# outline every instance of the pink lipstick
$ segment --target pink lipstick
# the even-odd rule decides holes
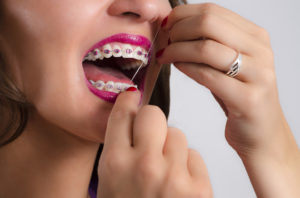
[[[137,86],[142,96],[144,89],[144,82],[148,67],[150,63],[152,51],[150,50],[151,44],[150,40],[143,36],[123,33],[105,38],[91,47],[84,56],[83,67],[85,74],[87,86],[92,93],[98,97],[108,102],[114,103],[119,93],[128,88],[128,86]],[[139,64],[144,65],[136,77],[133,81],[130,80]],[[126,46],[129,49],[121,49]]]

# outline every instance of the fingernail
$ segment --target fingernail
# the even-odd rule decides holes
[[[163,27],[167,24],[168,18],[168,16],[164,18],[161,24],[161,27]]]
[[[126,89],[126,91],[130,91],[133,92],[137,91],[137,88],[135,87],[128,87],[130,88]]]
[[[163,49],[159,50],[156,54],[156,58],[158,58],[162,56],[165,49],[164,47]]]
[[[170,37],[168,40],[168,45],[172,44],[171,43]]]

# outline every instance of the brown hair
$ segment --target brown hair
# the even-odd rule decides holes
[[[0,147],[9,143],[16,139],[23,131],[26,126],[29,114],[29,103],[27,103],[25,97],[15,84],[10,76],[9,76],[7,68],[4,66],[6,65],[3,58],[0,53]]]
[[[25,128],[29,117],[29,112],[30,104],[26,100],[26,98],[22,92],[18,88],[15,83],[10,76],[6,67],[5,61],[0,52],[0,147],[10,143],[11,142],[21,135]],[[156,105],[160,107],[163,111],[167,118],[169,113],[170,97],[169,83],[170,73],[170,66],[165,66],[161,71],[154,89],[152,96],[150,100],[150,104]],[[172,7],[182,4],[186,4],[186,0],[169,0]]]

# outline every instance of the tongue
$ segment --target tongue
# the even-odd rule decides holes
[[[135,84],[124,74],[119,70],[114,68],[108,67],[99,67],[93,64],[89,63],[83,63],[83,68],[86,76],[88,80],[92,80],[95,82],[99,80],[106,82],[110,81],[117,82],[125,83],[133,85]]]

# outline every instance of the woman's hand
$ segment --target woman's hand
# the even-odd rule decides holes
[[[181,71],[199,83],[209,88],[227,115],[226,138],[229,144],[235,149],[242,159],[254,184],[257,194],[263,197],[294,197],[299,192],[300,176],[299,150],[283,114],[278,97],[272,51],[268,33],[262,28],[236,14],[231,11],[214,4],[208,3],[204,4],[179,6],[172,11],[162,29],[169,32],[169,46],[157,53],[158,63],[162,64],[173,63]],[[242,66],[237,76],[233,78],[226,75],[226,73],[237,56],[237,51],[242,54]]]
[[[126,92],[119,95],[111,113],[108,123],[103,150],[100,160],[98,170],[99,179],[98,192],[98,198],[105,198],[181,198],[185,197],[194,198],[198,197],[205,198],[212,198],[212,192],[207,171],[204,163],[201,157],[195,150],[189,149],[185,136],[182,132],[174,128],[168,128],[166,119],[163,113],[158,107],[152,106],[145,106],[139,109],[138,105],[141,93],[137,92]]]

